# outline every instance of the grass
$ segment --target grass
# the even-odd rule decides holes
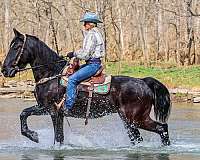
[[[177,67],[173,66],[169,67],[163,66],[165,67],[155,66],[147,67],[140,65],[136,65],[132,63],[128,64],[126,63],[128,62],[122,62],[120,75],[124,75],[129,76],[140,78],[145,77],[149,77],[147,76],[153,77],[159,80],[163,83],[168,87],[171,88],[175,88],[177,87],[182,88],[195,89],[199,89],[200,91],[200,66],[181,67]],[[6,78],[6,81],[9,80],[23,81],[24,80],[34,80],[33,75],[31,70],[23,72],[19,75],[19,73],[13,78]],[[117,75],[117,73],[118,63],[114,63],[110,62],[106,64],[106,73],[108,74]]]
[[[122,63],[122,67],[121,70],[120,75],[124,75],[129,76],[141,78],[144,77],[149,77],[147,76],[153,77],[159,80],[169,87],[172,88],[178,87],[181,88],[187,88],[200,89],[200,66],[182,67],[164,67],[152,66],[150,67],[140,66],[132,64],[128,65],[127,63]],[[118,64],[114,63],[107,63],[106,68],[106,72],[110,74],[115,75],[117,74],[116,69]]]

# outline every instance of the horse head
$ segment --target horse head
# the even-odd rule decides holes
[[[29,53],[27,49],[28,49],[27,40],[27,36],[22,34],[18,31],[15,29],[13,29],[15,35],[13,39],[10,44],[9,50],[3,64],[2,68],[2,72],[5,77],[14,77],[18,70],[21,69],[25,68],[26,66],[30,61],[30,57]]]

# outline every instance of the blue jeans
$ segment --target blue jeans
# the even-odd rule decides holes
[[[72,109],[73,105],[75,101],[76,95],[76,89],[78,84],[83,81],[87,79],[96,74],[96,72],[100,69],[101,65],[100,63],[93,63],[89,64],[86,64],[82,65],[80,69],[69,77],[66,89],[66,96],[65,107],[68,109]]]

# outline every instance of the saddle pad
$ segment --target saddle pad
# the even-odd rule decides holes
[[[110,83],[106,83],[108,84],[98,85],[94,86],[94,93],[103,94],[107,94],[110,90]]]
[[[94,86],[93,92],[99,94],[106,94],[108,93],[110,89],[111,79],[111,75],[109,75],[105,77],[105,82],[100,84],[93,84]],[[91,91],[90,87],[91,89],[91,83],[87,82],[82,82],[78,85],[77,89],[78,87],[78,91],[82,91],[89,92],[90,89]],[[61,77],[60,82],[61,85],[65,87],[67,86],[68,78],[64,76],[65,77]]]

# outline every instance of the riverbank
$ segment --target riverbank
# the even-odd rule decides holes
[[[8,81],[3,85],[5,85],[4,87],[0,87],[0,98],[22,98],[26,100],[35,100],[34,96],[34,92],[35,84],[34,82],[30,80],[26,81],[22,81],[18,82],[14,80],[10,80],[12,81]],[[169,90],[171,97],[172,102],[176,103],[180,102],[195,103],[200,103],[200,90],[195,90],[179,88],[172,88],[174,89],[169,89]]]
[[[175,102],[185,102],[200,103],[200,66],[178,67],[173,66],[175,65],[169,64],[159,64],[159,66],[154,65],[146,67],[147,66],[140,65],[133,62],[122,62],[121,65],[120,73],[117,73],[119,63],[110,62],[106,62],[105,68],[107,74],[118,75],[122,75],[141,78],[146,77],[153,77],[157,79],[167,86],[170,92],[172,101]],[[4,79],[5,80],[4,87],[0,87],[0,97],[5,98],[3,97],[10,98],[26,98],[30,99],[34,98],[33,93],[35,85],[33,79],[32,71],[27,71],[29,72],[24,72],[15,76],[17,77],[12,78],[8,78]],[[4,81],[1,75],[0,82]]]
[[[176,67],[175,64],[165,64],[165,63],[154,65],[147,66],[136,64],[136,62],[122,62],[121,65],[120,73],[117,73],[118,63],[113,63],[109,62],[106,66],[106,73],[108,73],[114,75],[118,75],[116,74],[122,75],[140,78],[147,77],[152,77],[157,79],[167,86],[167,88],[176,89],[176,88],[181,89],[185,89],[193,91],[200,91],[200,66],[188,66]]]

